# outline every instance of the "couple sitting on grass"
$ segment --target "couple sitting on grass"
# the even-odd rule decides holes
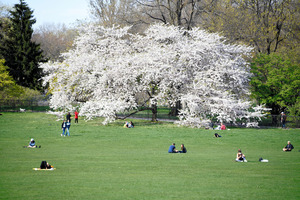
[[[175,143],[171,143],[173,144],[169,147],[168,153],[186,153],[187,151],[184,145],[185,144],[181,144],[181,151],[176,150]]]
[[[128,122],[126,121],[123,127],[126,128],[134,128],[134,125],[132,121]]]

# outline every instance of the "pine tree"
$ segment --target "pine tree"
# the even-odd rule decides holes
[[[10,74],[16,82],[18,84],[22,86],[27,87],[34,89],[41,89],[41,84],[39,80],[42,76],[42,72],[39,67],[39,63],[45,61],[42,54],[42,50],[40,49],[40,45],[35,43],[31,41],[33,31],[32,26],[36,21],[33,17],[33,12],[23,0],[20,0],[20,3],[14,5],[14,9],[10,13],[11,26],[3,45],[0,48],[1,53],[3,57],[6,61],[5,65],[9,67]]]

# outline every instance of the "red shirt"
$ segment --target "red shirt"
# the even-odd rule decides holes
[[[78,117],[78,112],[75,111],[74,113],[76,120]]]
[[[225,125],[221,125],[221,130],[226,130],[226,126]]]

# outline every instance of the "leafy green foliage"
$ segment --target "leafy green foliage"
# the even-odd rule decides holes
[[[8,69],[8,67],[4,65],[5,61],[4,59],[0,59],[0,99],[3,100],[23,100],[42,99],[41,94],[39,91],[17,85],[13,79],[9,74]]]
[[[10,76],[8,71],[6,70],[9,68],[4,65],[5,60],[1,59],[0,60],[0,99],[10,99],[13,97],[18,97],[22,94],[24,93],[23,88],[15,83],[15,82],[11,76]]]
[[[251,65],[251,71],[254,75],[252,78],[250,83],[252,92],[252,97],[256,99],[260,104],[266,104],[268,108],[272,108],[272,114],[278,114],[287,108],[291,109],[295,106],[299,105],[300,99],[300,66],[296,64],[291,63],[288,59],[284,59],[276,54],[265,55],[267,54],[259,54],[253,61]]]
[[[35,89],[41,88],[40,79],[42,75],[42,70],[38,67],[40,62],[44,61],[43,60],[42,52],[39,45],[31,41],[33,31],[32,26],[36,21],[33,17],[33,12],[23,0],[20,0],[20,4],[15,4],[14,10],[10,11],[11,17],[10,15],[9,19],[11,23],[7,33],[0,48],[0,53],[7,63],[5,63],[9,68],[10,75],[11,75],[18,85]]]

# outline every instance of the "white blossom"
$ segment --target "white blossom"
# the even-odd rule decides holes
[[[234,122],[238,119],[244,119],[248,120],[261,117],[261,107],[256,108],[255,112],[249,112],[252,103],[248,100],[249,93],[248,84],[251,76],[249,65],[244,58],[250,55],[252,48],[246,46],[227,44],[224,38],[216,34],[212,34],[200,29],[186,30],[173,26],[156,24],[151,26],[142,34],[129,34],[130,27],[120,28],[116,27],[110,28],[99,27],[95,25],[90,25],[81,29],[80,34],[74,44],[74,48],[63,54],[64,59],[63,63],[49,62],[41,65],[46,75],[43,79],[45,84],[49,83],[49,90],[52,94],[50,102],[52,108],[56,110],[69,111],[74,109],[74,102],[80,102],[80,115],[90,119],[101,116],[106,118],[105,123],[115,120],[118,113],[137,109],[139,106],[136,94],[143,93],[148,94],[148,106],[160,104],[173,105],[180,100],[183,106],[179,116],[180,120],[179,124],[197,127],[207,126],[211,118],[215,117],[220,121]]]

